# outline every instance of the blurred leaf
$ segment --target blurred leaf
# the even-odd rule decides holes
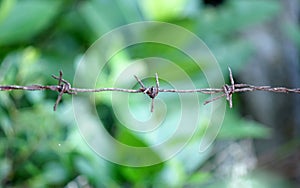
[[[230,113],[227,113],[219,134],[218,133],[218,138],[223,139],[232,139],[253,138],[268,138],[271,134],[271,130],[263,125],[258,123],[258,122],[241,119],[236,112],[232,111],[228,112]]]
[[[0,24],[1,22],[7,15],[10,11],[12,7],[13,7],[16,2],[16,0],[2,0],[0,3]]]
[[[141,21],[143,20],[143,16],[140,10],[138,4],[139,6],[140,0],[130,0],[132,1],[124,0],[118,0],[116,2],[120,8],[120,10],[123,14],[123,16],[127,23],[131,23]]]
[[[165,162],[165,166],[161,171],[159,174],[159,175],[154,183],[155,186],[162,187],[182,187],[183,184],[187,174],[185,172],[183,168],[183,163],[182,163],[177,160],[172,160],[174,159],[170,160]]]
[[[61,1],[55,0],[51,1],[41,0],[33,0],[29,1],[19,1],[15,5],[10,11],[8,15],[0,23],[0,46],[22,42],[26,41],[34,36],[47,27],[48,27],[54,17],[59,13]]]
[[[7,113],[3,111],[4,110],[0,108],[0,122],[1,132],[3,131],[5,135],[5,136],[10,137],[8,136],[13,136],[14,131],[12,126],[11,119],[10,120],[7,116]]]
[[[4,158],[0,160],[0,182],[4,180],[9,174],[12,169],[12,165],[10,160],[6,158]],[[2,149],[1,147],[0,149]]]
[[[92,165],[91,167],[91,164],[85,159],[79,156],[78,155],[75,159],[75,164],[79,171],[79,172],[88,176],[92,177],[94,173],[94,169]]]
[[[186,187],[199,187],[204,184],[208,182],[212,178],[210,173],[201,172],[197,172],[191,176],[185,184]]]
[[[246,0],[228,0],[227,5],[218,9],[205,9],[198,14],[195,23],[198,31],[197,32],[200,37],[211,47],[216,46],[217,48],[220,44],[222,46],[234,43],[238,40],[242,40],[239,36],[240,32],[249,29],[255,25],[264,23],[274,18],[274,17],[280,10],[280,5],[278,0],[265,0],[267,1],[254,0],[250,1]]]
[[[45,164],[44,172],[43,177],[44,175],[44,180],[49,184],[59,184],[64,182],[67,177],[67,173],[65,169],[62,165],[62,164],[55,162],[51,162],[46,165]]]
[[[129,49],[131,56],[131,58],[136,59],[138,59],[150,57],[156,57],[166,59],[179,66],[182,70],[186,71],[189,75],[195,74],[199,74],[201,71],[198,64],[196,64],[194,60],[190,57],[181,51],[173,47],[166,45],[157,43],[153,43],[149,42],[148,43],[138,44],[131,46]],[[149,70],[157,71],[158,68],[162,74],[168,74],[169,78],[173,76],[172,80],[180,80],[182,79],[181,74],[175,73],[177,72],[171,72],[175,69],[170,69],[170,65],[169,67],[168,64],[162,64],[158,67],[154,66],[150,66],[152,62],[150,61],[144,60],[145,64]],[[167,36],[170,37],[170,34],[166,32],[165,33],[161,32],[161,37]],[[174,39],[178,36],[174,35]],[[184,46],[184,42],[180,45]],[[152,32],[150,32],[146,34],[150,34]]]
[[[231,26],[234,28],[238,28],[240,29],[260,22],[267,21],[267,20],[272,18],[276,13],[279,13],[280,7],[281,9],[280,4],[278,0],[267,0],[263,1],[259,0],[251,0],[253,1],[245,0],[232,0],[231,2],[232,10],[232,14],[228,16],[224,15],[224,20],[221,21],[226,21],[227,26]]]
[[[187,2],[186,0],[173,0],[171,4],[169,0],[143,0],[145,1],[140,1],[141,6],[143,9],[143,11],[149,20],[154,20],[165,21],[169,20],[173,18],[177,18],[182,15],[184,9]]]
[[[211,49],[218,61],[221,68],[224,73],[228,73],[228,67],[231,67],[232,71],[236,72],[242,68],[247,62],[246,60],[250,58],[254,51],[249,41],[239,40],[234,40],[236,41],[230,43],[220,44],[217,48],[213,48]]]
[[[217,33],[221,34],[221,36],[215,36],[215,39],[211,38],[214,40],[222,40],[227,39],[222,37],[222,35],[230,35],[235,38],[237,36],[233,34],[237,31],[242,31],[243,29],[247,29],[251,26],[267,21],[274,17],[280,10],[280,5],[277,0],[265,0],[267,1],[254,0],[250,1],[246,0],[229,0],[229,3],[221,9],[216,10],[208,9],[203,11],[200,15],[202,19],[197,20],[201,28],[200,32],[204,34],[212,36]]]
[[[117,133],[116,132],[116,137],[118,140],[119,141],[124,144],[137,147],[145,147],[148,145],[145,143],[140,139],[132,133],[126,128],[125,128],[122,126],[120,126]]]
[[[126,167],[120,166],[118,167],[120,170],[123,176],[134,185],[136,186],[134,187],[147,187],[151,185],[155,179],[157,174],[162,170],[163,166],[163,164],[157,164],[159,165],[155,165],[147,167]]]
[[[99,37],[103,34],[118,26],[122,26],[125,22],[124,17],[122,13],[122,11],[118,6],[116,1],[115,0],[105,1],[101,1],[93,0],[91,1],[86,1],[82,3],[79,9],[79,12],[81,16],[86,22],[93,33],[94,34],[90,36],[91,41],[93,42]],[[113,12],[111,7],[115,7]]]

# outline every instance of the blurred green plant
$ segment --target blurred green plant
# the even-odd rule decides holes
[[[54,74],[60,69],[64,70],[66,79],[71,80],[74,74],[76,66],[80,58],[91,44],[99,37],[113,28],[138,21],[156,20],[173,23],[184,27],[193,32],[206,42],[218,60],[223,70],[229,66],[236,70],[243,66],[253,49],[250,43],[237,34],[257,24],[261,24],[272,19],[280,9],[278,1],[227,0],[223,5],[216,8],[206,7],[196,0],[157,1],[145,0],[113,0],[109,1],[101,0],[92,0],[88,1],[72,0],[61,1],[57,0],[2,0],[0,6],[0,84],[54,84],[55,80],[50,79],[49,75]],[[189,146],[171,160],[155,166],[139,168],[133,168],[116,165],[106,161],[94,153],[82,139],[76,126],[72,112],[72,105],[70,97],[64,96],[63,102],[56,113],[52,112],[52,106],[56,98],[56,94],[49,92],[29,92],[15,91],[0,93],[0,177],[1,187],[51,187],[74,186],[83,187],[89,185],[95,187],[182,187],[215,186],[214,172],[208,172],[201,169],[210,159],[214,154],[210,148],[202,154],[192,157],[193,153],[198,152],[199,142],[203,135],[207,121],[204,117],[200,123],[198,131],[190,141]],[[116,78],[119,67],[132,60],[152,56],[156,56],[170,59],[184,70],[199,86],[205,84],[204,77],[188,58],[169,47],[157,44],[135,45],[109,63],[105,77],[107,82],[97,84],[111,85]],[[232,140],[248,138],[267,138],[271,132],[257,123],[242,119],[236,111],[230,111],[227,115],[217,140]],[[96,104],[101,116],[111,134],[130,145],[147,146],[151,141],[120,128],[121,125],[113,115],[113,111],[108,99],[102,96],[97,96]],[[137,109],[143,109],[142,104],[136,103],[132,105]],[[136,110],[139,115],[147,117],[141,110]],[[171,97],[167,100],[173,103],[175,99]],[[297,32],[293,32],[295,37],[299,38]],[[181,80],[174,75],[174,80]],[[172,117],[177,118],[175,112]]]

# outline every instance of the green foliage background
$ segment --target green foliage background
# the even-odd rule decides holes
[[[266,23],[272,19],[280,10],[279,2],[275,0],[270,1],[227,0],[224,5],[216,8],[204,6],[201,1],[193,0],[162,0],[63,0],[2,0],[0,6],[0,81],[1,85],[55,84],[57,82],[49,77],[62,69],[67,80],[72,80],[79,60],[88,48],[96,39],[112,29],[123,25],[139,21],[152,20],[168,22],[184,27],[196,34],[208,45],[218,60],[225,74],[229,65],[234,71],[239,70],[251,55],[253,48],[249,42],[240,37],[239,33],[255,25]],[[91,150],[84,141],[80,134],[73,116],[71,96],[64,96],[63,102],[59,105],[57,113],[52,111],[57,94],[52,92],[38,92],[12,91],[0,93],[0,179],[2,187],[59,187],[75,185],[82,186],[87,184],[96,187],[164,187],[200,186],[215,187],[227,182],[215,179],[214,172],[202,170],[201,167],[208,163],[214,154],[211,149],[200,158],[194,161],[184,161],[179,157],[158,165],[140,168],[133,168],[116,165],[102,159]],[[227,113],[221,132],[217,140],[231,140],[249,138],[266,138],[271,134],[270,130],[257,123],[242,119],[234,109]],[[205,82],[196,69],[185,67],[187,59],[162,46],[145,46],[128,52],[132,59],[156,55],[171,58],[180,66],[185,68],[189,76],[200,82]],[[112,108],[105,98],[100,97],[96,101],[97,108],[109,129],[119,123],[112,114]],[[134,145],[147,145],[146,141],[131,134],[119,130],[119,139]],[[121,65],[117,62],[109,66],[110,71],[114,72]],[[182,156],[197,152],[198,148],[194,150],[185,151]],[[257,182],[267,186],[269,182],[257,178]],[[106,73],[107,80],[111,80],[114,75]],[[201,139],[202,129],[196,139]],[[297,29],[293,36],[297,38]],[[123,57],[126,62],[128,57]]]

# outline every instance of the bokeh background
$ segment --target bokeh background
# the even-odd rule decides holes
[[[158,165],[136,168],[117,165],[102,159],[92,151],[81,136],[77,126],[72,109],[72,96],[65,96],[56,113],[52,111],[57,94],[53,92],[0,91],[0,175],[1,187],[183,187],[296,187],[300,185],[300,96],[295,94],[277,94],[262,92],[245,93],[234,96],[234,109],[227,109],[223,126],[213,146],[204,153],[199,154],[198,147],[181,152],[179,156]],[[236,81],[256,85],[264,85],[294,87],[300,87],[300,65],[299,61],[300,31],[299,25],[300,5],[299,0],[120,0],[1,0],[0,5],[0,85],[57,84],[50,76],[63,69],[65,79],[72,80],[78,63],[86,51],[99,37],[117,27],[140,21],[162,21],[178,25],[187,29],[202,39],[214,54],[219,63],[225,78],[228,83],[228,65],[233,70]],[[183,69],[200,87],[205,83],[205,78],[185,56],[166,46],[155,44],[146,44],[130,48],[108,65],[105,77],[107,81],[102,86],[108,87],[117,76],[115,74],[124,63],[152,56],[169,59]],[[115,115],[109,100],[105,97],[96,97],[96,107],[100,118],[105,124],[107,130],[117,139],[129,145],[142,146],[150,145],[149,141],[124,130]],[[204,130],[200,128],[192,141],[201,140]],[[132,107],[142,108],[147,104],[133,101]],[[174,80],[180,81],[174,72]],[[142,117],[146,114],[137,114]]]

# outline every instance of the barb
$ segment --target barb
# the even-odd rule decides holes
[[[149,111],[153,112],[154,110],[154,100],[156,96],[157,96],[160,91],[159,86],[159,82],[158,75],[159,74],[155,73],[156,85],[156,87],[150,86],[152,87],[146,88],[145,86],[141,80],[135,75],[134,76],[136,80],[137,80],[141,87],[138,91],[143,92],[143,93],[148,95],[151,99],[151,110]]]
[[[57,107],[57,106],[61,100],[64,93],[71,94],[76,94],[76,91],[72,91],[70,90],[71,88],[71,84],[67,81],[62,78],[63,74],[63,73],[60,69],[59,73],[59,77],[58,77],[54,75],[52,75],[53,78],[58,80],[58,87],[57,92],[58,90],[59,94],[56,101],[54,106],[53,109],[55,112]]]
[[[225,93],[221,95],[205,102],[204,104],[208,104],[209,103],[217,100],[225,96],[226,96],[226,99],[229,103],[230,108],[232,108],[233,104],[232,101],[232,97],[233,93],[235,93],[236,92],[235,87],[235,85],[231,69],[229,68],[231,67],[228,67],[230,80],[231,84],[232,85],[228,85],[226,84],[222,87],[223,89],[223,93]]]
[[[138,77],[134,75],[135,78],[140,85],[139,89],[110,88],[98,88],[94,89],[84,88],[73,88],[69,82],[63,78],[63,72],[59,70],[59,76],[53,75],[51,76],[55,79],[59,81],[57,85],[32,85],[28,86],[10,85],[0,85],[0,91],[23,90],[32,91],[36,91],[47,90],[56,91],[59,93],[53,108],[55,112],[58,105],[62,99],[64,94],[74,95],[78,93],[89,92],[100,92],[111,91],[131,93],[143,93],[149,96],[151,100],[151,112],[155,111],[154,110],[154,100],[159,93],[191,93],[214,94],[221,93],[220,95],[204,102],[204,105],[215,101],[221,98],[225,97],[229,104],[229,108],[233,107],[232,97],[234,93],[247,92],[259,91],[263,91],[279,93],[296,93],[300,94],[300,88],[270,87],[272,86],[257,86],[246,84],[235,84],[232,72],[228,66],[230,82],[230,85],[226,84],[220,88],[205,88],[185,90],[175,89],[161,89],[159,83],[159,78],[157,73],[155,73],[155,86],[146,87],[143,83]]]

